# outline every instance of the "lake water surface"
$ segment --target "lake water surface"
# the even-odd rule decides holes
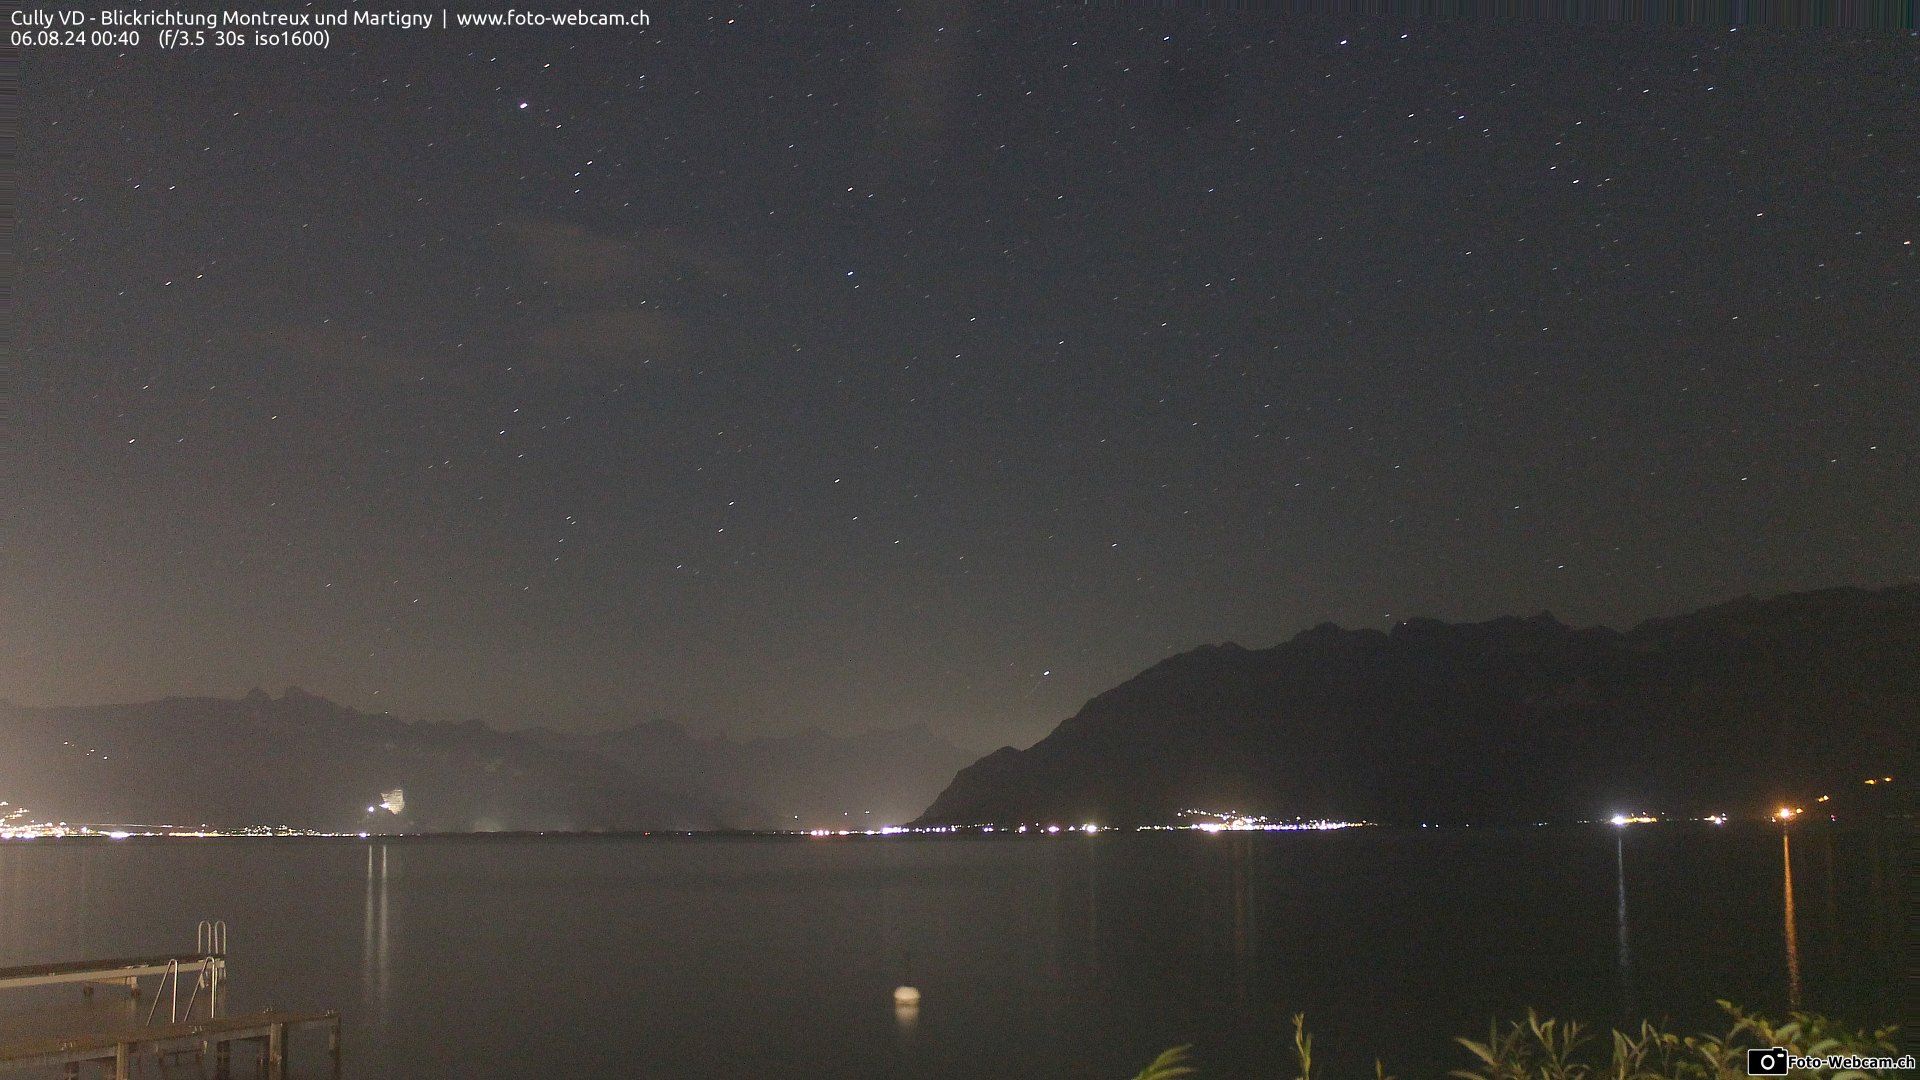
[[[1448,1039],[1534,1007],[1607,1025],[1643,1015],[1707,1024],[1718,996],[1775,1012],[1795,1004],[1867,1025],[1893,1020],[1905,837],[1675,825],[1521,830],[1356,830],[1316,834],[1118,834],[966,839],[529,838],[0,843],[0,964],[188,949],[199,918],[222,917],[231,927],[232,1007],[337,1008],[344,1012],[349,1077],[547,1077],[1128,1078],[1165,1046],[1194,1042],[1210,1077],[1283,1076],[1290,1014],[1305,1011],[1330,1075],[1369,1075],[1376,1054],[1400,1077],[1435,1075],[1466,1063]],[[890,991],[909,981],[925,994],[918,1016],[897,1015]]]

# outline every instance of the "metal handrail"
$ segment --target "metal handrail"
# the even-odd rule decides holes
[[[146,1022],[148,1026],[152,1026],[160,998],[160,990],[166,989],[170,980],[172,987],[172,1003],[170,1007],[170,1023],[180,1022],[178,996],[179,972],[179,963],[176,958],[168,961],[166,973],[162,975],[161,984],[156,990]]]
[[[224,920],[214,919],[212,920],[201,920],[196,929],[196,949],[204,956],[224,956],[227,950],[228,930]]]
[[[198,974],[195,984],[191,991],[185,1012],[180,1019],[191,1020],[195,1004],[200,989],[208,985],[210,974],[209,968],[203,967]],[[210,997],[209,1020],[217,1018],[217,1012],[212,1006]]]
[[[199,988],[204,985],[209,993],[209,1019],[219,1017],[219,1004],[220,978],[224,963],[215,963],[224,960],[228,946],[228,927],[223,919],[201,920],[196,931],[196,945],[208,961],[202,969],[193,994],[189,1001],[189,1016]]]

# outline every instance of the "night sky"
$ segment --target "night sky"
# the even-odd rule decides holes
[[[328,51],[41,51],[25,60],[17,292],[0,526],[0,697],[67,705],[291,685],[403,716],[582,727],[656,716],[741,733],[925,723],[970,748],[1032,742],[1086,698],[1169,654],[1214,640],[1264,646],[1327,618],[1351,625],[1538,612],[1619,625],[1752,592],[1912,581],[1920,570],[1920,39],[1902,35],[923,4],[916,7],[650,6],[650,31],[350,31]]]

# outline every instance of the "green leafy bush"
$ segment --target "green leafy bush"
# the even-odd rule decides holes
[[[1871,1032],[1854,1031],[1821,1016],[1795,1012],[1782,1024],[1748,1013],[1724,1001],[1718,1003],[1733,1021],[1725,1035],[1699,1034],[1682,1036],[1643,1022],[1637,1032],[1612,1031],[1610,1041],[1597,1038],[1582,1024],[1542,1018],[1530,1010],[1525,1021],[1494,1026],[1485,1042],[1457,1039],[1473,1059],[1472,1067],[1451,1071],[1452,1080],[1747,1080],[1744,1057],[1749,1048],[1780,1047],[1797,1057],[1894,1057],[1900,1053],[1891,1027]],[[1188,1046],[1166,1051],[1134,1080],[1168,1080],[1199,1075]],[[1312,1036],[1306,1031],[1304,1015],[1293,1016],[1297,1080],[1313,1080]],[[1891,1075],[1891,1071],[1823,1070],[1815,1072],[1795,1070],[1788,1080],[1858,1080]],[[1374,1080],[1394,1080],[1376,1060]]]

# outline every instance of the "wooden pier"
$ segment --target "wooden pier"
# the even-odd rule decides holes
[[[288,1080],[291,1039],[296,1031],[318,1027],[326,1032],[327,1074],[336,1080],[341,1076],[341,1024],[338,1012],[289,1012],[269,1010],[240,1016],[223,1016],[227,975],[227,934],[224,922],[208,919],[199,925],[193,953],[34,964],[0,968],[0,991],[79,985],[90,1002],[97,985],[121,985],[138,1000],[143,978],[158,978],[151,1006],[143,1010],[136,1005],[104,1029],[96,1020],[48,1025],[66,1029],[66,1034],[33,1034],[0,1044],[0,1073],[60,1069],[66,1078],[79,1078],[83,1068],[96,1065],[98,1077],[126,1080],[143,1073],[142,1064],[152,1062],[165,1077],[171,1065],[189,1063],[192,1075],[202,1077],[210,1064],[214,1080],[232,1080],[236,1046],[264,1080]],[[158,1011],[171,988],[171,1005],[163,1018]],[[193,976],[183,994],[182,975]]]
[[[166,955],[27,965],[0,968],[0,990],[78,983],[86,989],[103,984],[126,985],[135,996],[139,995],[139,978],[152,976],[167,977],[172,974],[197,974],[203,972],[216,979],[224,974],[225,956],[196,954],[192,955]]]
[[[297,1028],[323,1025],[328,1033],[328,1075],[336,1080],[341,1076],[340,1020],[337,1011],[316,1013],[261,1012],[242,1016],[138,1028],[125,1031],[64,1037],[34,1038],[0,1046],[0,1071],[64,1066],[68,1077],[77,1077],[83,1064],[98,1064],[102,1075],[117,1080],[132,1080],[135,1064],[150,1052],[156,1057],[190,1055],[203,1062],[211,1057],[215,1080],[231,1080],[233,1050],[235,1043],[258,1043],[261,1074],[269,1080],[288,1080],[290,1034]]]

